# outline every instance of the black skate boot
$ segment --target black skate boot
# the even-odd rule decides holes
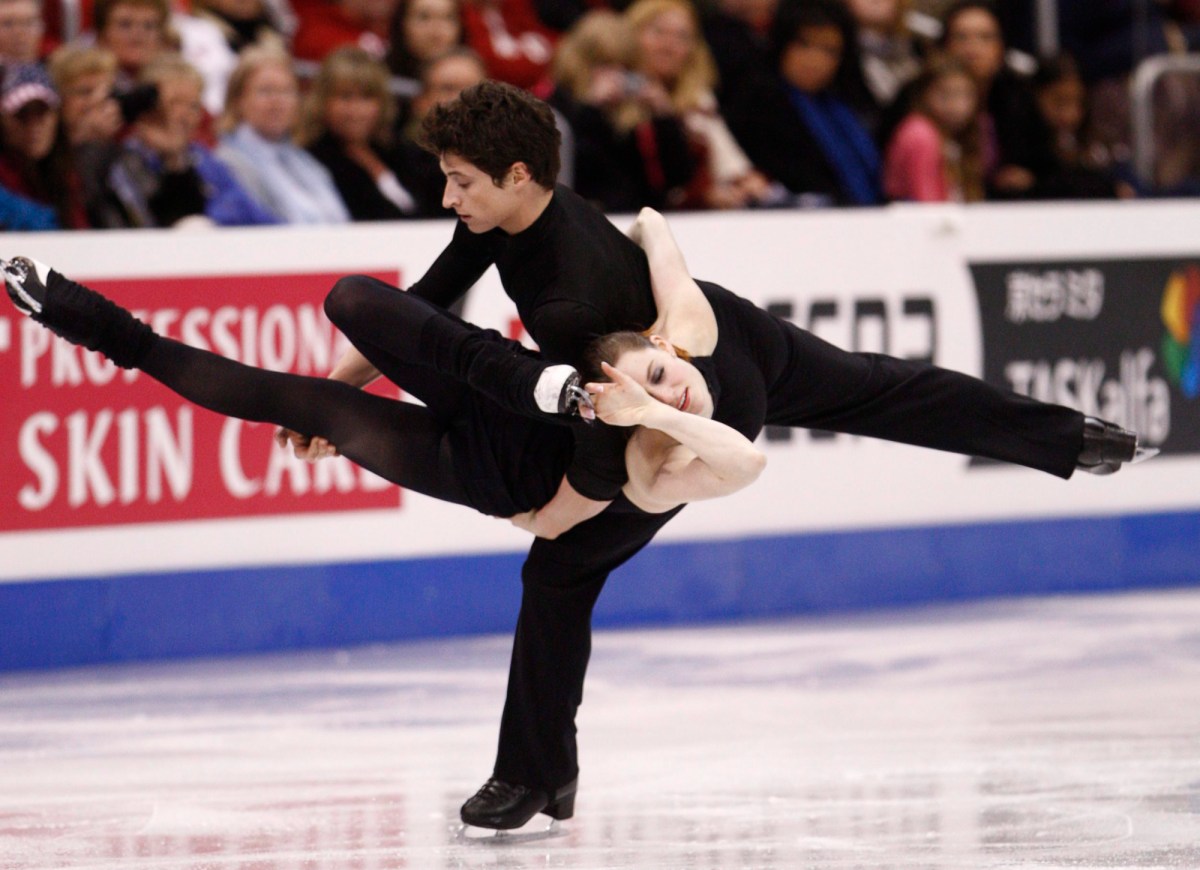
[[[17,309],[67,341],[104,354],[117,365],[124,368],[135,368],[156,337],[150,327],[116,304],[86,287],[71,281],[44,264],[25,257],[15,257],[10,260],[0,260],[0,267],[9,297]]]
[[[590,395],[583,389],[581,375],[570,365],[554,365],[546,368],[540,375],[534,390],[534,399],[539,409],[546,413],[572,416],[577,415],[586,420],[595,420],[595,409]]]
[[[556,820],[565,820],[573,816],[577,779],[549,794],[545,791],[507,783],[493,777],[486,782],[476,794],[465,802],[460,811],[460,818],[466,824],[482,828],[505,830],[519,828],[540,812]]]
[[[1157,455],[1158,449],[1139,447],[1137,434],[1096,417],[1086,417],[1084,425],[1083,446],[1077,461],[1077,468],[1098,475],[1109,475],[1119,470],[1124,463],[1136,463]]]

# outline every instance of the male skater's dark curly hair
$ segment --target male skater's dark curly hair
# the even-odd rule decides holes
[[[559,172],[561,137],[549,106],[521,89],[499,82],[487,81],[466,89],[454,100],[432,109],[422,123],[421,145],[435,155],[454,154],[488,174],[498,186],[514,163],[521,162],[527,166],[533,180],[547,189],[553,188]]]

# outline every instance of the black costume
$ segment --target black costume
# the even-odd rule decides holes
[[[1022,465],[1068,479],[1074,471],[1081,447],[1084,415],[1070,408],[1041,402],[993,386],[974,377],[932,365],[878,354],[846,352],[715,284],[698,282],[717,318],[719,340],[710,364],[705,358],[692,360],[704,371],[711,367],[710,390],[736,384],[736,393],[728,389],[714,396],[717,418],[750,436],[749,423],[804,427],[854,434]]]
[[[358,278],[339,283],[326,300],[326,310],[333,322],[358,321],[357,348],[390,380],[424,402],[423,406],[375,395],[334,380],[274,372],[248,366],[155,334],[127,311],[85,287],[50,272],[44,310],[34,317],[62,337],[104,354],[119,366],[139,369],[197,405],[227,416],[279,425],[298,432],[325,437],[356,464],[413,491],[505,518],[541,506],[552,498],[570,461],[574,442],[569,429],[506,410],[474,389],[426,363],[452,336],[467,360],[476,360],[489,374],[485,384],[523,365],[536,373],[545,365],[528,350],[492,330],[481,330],[426,302],[374,279]]]
[[[766,423],[845,432],[1021,464],[1065,478],[1073,474],[1083,441],[1084,415],[1066,407],[1042,403],[995,387],[963,373],[887,356],[846,352],[714,284],[699,282],[717,317],[719,340],[712,356],[692,358],[714,396],[714,418],[753,439]],[[590,615],[608,573],[636,553],[679,509],[660,515],[642,514],[622,497],[597,517],[576,526],[554,541],[536,541],[523,571],[524,591],[494,776],[507,782],[526,784],[552,794],[578,776],[574,716],[580,702],[590,646]]]
[[[765,423],[824,428],[1003,460],[1069,477],[1082,447],[1083,416],[1075,411],[1032,401],[957,372],[888,357],[842,351],[717,286],[701,284],[718,318],[719,340],[713,357],[696,360],[714,392],[716,419],[753,438]],[[616,499],[605,511],[551,540],[536,538],[522,570],[523,595],[514,644],[494,777],[552,794],[575,779],[578,772],[574,722],[589,657],[591,612],[609,572],[635,555],[676,512],[645,514],[618,494],[625,477],[623,434],[600,425],[581,429],[568,479],[580,493],[597,500]],[[449,246],[411,291],[443,306],[458,298],[494,263],[525,324],[548,359],[578,365],[589,339],[615,330],[648,328],[656,316],[645,253],[573,192],[559,186],[544,213],[525,231],[512,236],[498,230],[476,235],[460,224]],[[462,359],[443,356],[442,362],[473,383],[478,376]],[[356,345],[359,340],[355,322],[338,323]]]
[[[460,222],[450,243],[421,279],[409,287],[409,292],[444,308],[461,297],[494,263],[507,294],[514,301],[523,322],[547,360],[582,367],[583,350],[593,338],[616,330],[649,328],[656,315],[646,255],[599,212],[573,192],[560,185],[544,212],[524,232],[511,236],[499,229],[476,235]],[[600,426],[578,429],[583,442],[566,476],[580,494],[596,500],[615,499],[627,478],[624,463],[624,436],[620,431]],[[352,342],[357,343],[355,323],[338,324]]]
[[[97,312],[99,297],[62,316],[48,309],[40,319],[68,338],[108,353],[120,365],[136,365],[199,404],[233,416],[272,421],[299,431],[328,436],[350,459],[419,491],[502,515],[546,502],[563,470],[577,490],[597,500],[615,499],[605,511],[552,540],[535,539],[522,571],[523,591],[494,776],[554,795],[578,776],[574,722],[590,653],[590,614],[609,572],[636,554],[679,509],[647,515],[618,494],[625,476],[623,430],[576,426],[577,449],[568,469],[563,446],[573,430],[519,416],[529,412],[530,367],[526,351],[436,310],[416,294],[447,305],[469,288],[493,261],[530,331],[550,359],[574,363],[591,337],[624,328],[645,328],[656,318],[645,253],[576,195],[560,187],[542,215],[524,232],[511,236],[498,231],[473,236],[460,224],[450,245],[408,294],[364,276],[341,279],[326,302],[330,318],[381,372],[431,405],[437,425],[398,444],[387,414],[414,415],[421,409],[377,397],[333,381],[262,372],[156,337],[138,321]],[[845,352],[714,284],[700,284],[718,322],[718,341],[712,356],[694,359],[713,393],[715,419],[754,439],[765,423],[823,428],[1008,461],[1069,478],[1085,441],[1083,414],[1000,390],[964,374],[887,356]],[[518,435],[493,451],[473,440],[455,442],[455,433],[490,432],[498,416],[462,382],[479,387],[518,413],[504,418],[504,432]],[[528,475],[541,482],[523,504],[516,484]],[[506,480],[512,504],[483,504]],[[471,489],[475,480],[489,482],[482,493]]]
[[[676,511],[650,515],[636,509],[619,493],[626,479],[624,431],[600,425],[576,428],[576,452],[566,477],[583,496],[600,501],[616,499],[602,514],[574,527],[554,540],[535,538],[522,569],[523,592],[495,770],[498,779],[553,790],[575,778],[574,722],[589,657],[591,610],[609,573],[643,548]],[[583,350],[594,337],[622,329],[646,329],[656,316],[646,254],[575,193],[559,186],[546,209],[528,229],[512,237],[500,230],[474,235],[460,222],[448,247],[409,292],[444,306],[461,297],[493,263],[527,328],[548,360],[581,366]],[[357,345],[355,324],[338,324]]]

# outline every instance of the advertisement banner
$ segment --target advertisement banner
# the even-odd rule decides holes
[[[28,318],[9,318],[1,367],[5,411],[0,422],[0,443],[5,444],[0,475],[0,496],[7,508],[0,514],[0,531],[45,529],[393,507],[399,505],[400,490],[343,459],[309,465],[274,445],[273,426],[229,419],[196,407],[141,372],[120,370],[102,356],[67,343]],[[348,344],[323,314],[322,299],[339,275],[323,273],[269,274],[84,281],[145,319],[158,333],[248,365],[324,378]],[[389,283],[398,284],[398,271],[370,273]]]
[[[1164,455],[1200,453],[1200,335],[1192,335],[1200,309],[1200,260],[1156,259],[1099,259],[971,264],[982,320],[985,379],[1043,401],[1065,404],[1137,431],[1144,445],[1161,448]]]
[[[1152,208],[981,208],[679,215],[670,220],[690,269],[846,349],[925,360],[1131,425],[1166,456],[1105,480],[1082,474],[1068,482],[1012,465],[973,465],[968,457],[844,434],[770,428],[759,441],[769,468],[754,485],[729,497],[692,504],[656,536],[658,543],[744,539],[757,536],[1192,510],[1200,480],[1194,400],[1200,381],[1189,318],[1200,296],[1200,270],[1188,221],[1159,203]],[[509,522],[383,484],[343,460],[310,466],[274,449],[270,426],[245,424],[200,410],[139,373],[115,370],[101,358],[59,341],[10,307],[0,310],[0,454],[0,584],[86,576],[525,553],[530,538]],[[158,330],[245,363],[323,377],[340,353],[342,340],[320,312],[324,294],[339,276],[359,272],[401,285],[426,272],[453,235],[450,221],[332,228],[256,228],[187,235],[147,231],[11,235],[5,246],[50,263],[144,315]],[[527,339],[493,269],[465,297],[464,319]]]

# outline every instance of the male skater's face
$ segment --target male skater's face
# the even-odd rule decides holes
[[[488,174],[455,154],[446,153],[441,156],[440,165],[446,178],[443,206],[454,211],[472,233],[485,233],[496,227],[508,231],[506,226],[514,217],[523,202],[510,175],[499,187]]]

